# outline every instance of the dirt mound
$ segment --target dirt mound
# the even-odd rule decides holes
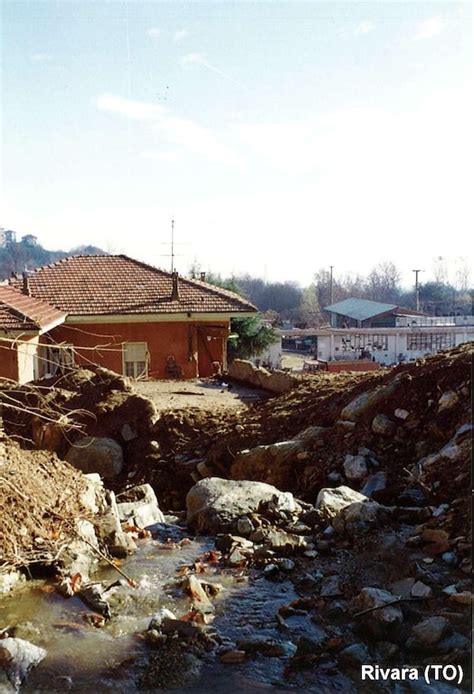
[[[87,487],[82,474],[66,463],[58,459],[55,454],[45,451],[28,451],[20,449],[17,444],[3,438],[0,442],[0,567],[25,566],[38,562],[46,564],[52,563],[58,552],[73,536],[70,524],[83,510],[79,498]]]
[[[219,476],[230,476],[232,465],[239,451],[290,439],[309,427],[323,427],[321,434],[306,450],[306,455],[294,461],[283,488],[313,503],[318,490],[327,483],[327,475],[342,465],[346,453],[356,454],[360,447],[369,449],[388,476],[391,494],[396,496],[411,480],[408,470],[422,458],[439,450],[450,440],[459,426],[470,421],[471,356],[472,344],[467,345],[412,363],[376,373],[323,373],[301,379],[298,387],[286,394],[253,404],[240,411],[209,415],[177,410],[162,414],[158,438],[160,442],[159,465],[152,464],[146,472],[166,505],[168,482],[174,478],[174,500],[202,476],[195,468],[203,461],[210,472]],[[369,400],[354,420],[342,418],[343,409],[359,397]],[[441,484],[432,489],[434,500],[455,496],[455,487]],[[376,417],[379,425],[385,423],[389,435],[378,433]],[[263,479],[257,475],[248,478],[274,483],[273,479]],[[439,469],[440,478],[450,474]],[[443,402],[450,398],[449,406],[443,406]],[[448,470],[446,461],[441,467]]]

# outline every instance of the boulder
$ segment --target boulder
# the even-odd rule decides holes
[[[426,619],[414,626],[412,630],[412,636],[416,644],[426,647],[431,647],[440,641],[451,629],[449,622],[444,618],[439,616],[435,616]]]
[[[372,475],[368,478],[365,483],[361,490],[361,493],[370,498],[374,495],[385,490],[386,489],[387,481],[385,473],[382,470]]]
[[[46,650],[35,645],[23,639],[9,637],[0,641],[0,667],[4,672],[8,681],[12,686],[11,691],[17,692],[24,681],[25,681],[30,669],[36,666],[44,659],[47,654]],[[2,686],[2,691],[9,691],[8,686],[5,682],[5,690]]]
[[[355,502],[346,507],[333,519],[332,524],[337,533],[341,534],[346,533],[352,537],[369,532],[373,528],[382,525],[390,516],[389,510],[376,502],[377,501],[368,500],[360,502]]]
[[[61,553],[59,558],[62,568],[62,573],[66,576],[73,576],[79,573],[84,581],[88,580],[91,573],[95,570],[98,560],[98,553],[91,548],[99,549],[97,538],[95,532],[94,525],[88,521],[83,519],[76,519],[75,523],[76,539],[70,542]]]
[[[286,531],[273,529],[265,532],[264,544],[274,550],[285,553],[291,553],[299,551],[304,551],[307,547],[307,541],[301,536],[285,532]]]
[[[280,442],[268,445],[262,445],[242,451],[235,457],[230,474],[233,480],[253,480],[265,482],[283,489],[291,486],[294,478],[294,469],[301,459],[301,454],[306,453],[306,449],[316,440],[325,429],[321,427],[309,427],[290,440]]]
[[[114,556],[120,558],[124,558],[136,551],[136,545],[131,536],[122,530],[119,512],[114,492],[107,490],[106,497],[108,504],[105,511],[99,516],[93,519],[97,537],[107,545],[110,553]]]
[[[394,414],[398,419],[405,420],[409,417],[409,413],[406,409],[398,408],[394,410]]]
[[[343,485],[335,488],[322,488],[318,494],[316,502],[316,508],[324,519],[329,520],[334,518],[346,507],[355,502],[362,502],[368,498],[347,486]]]
[[[445,391],[441,396],[438,401],[438,412],[441,412],[445,410],[450,409],[456,405],[459,401],[459,396],[456,392],[452,391]]]
[[[380,589],[372,587],[365,587],[361,591],[351,602],[350,607],[351,612],[356,613],[376,607],[379,608],[361,616],[360,618],[369,633],[376,638],[385,638],[388,640],[396,636],[397,628],[403,623],[403,614],[399,607],[395,605],[382,606],[398,599],[390,592]]]
[[[26,580],[26,578],[23,574],[16,570],[11,570],[0,573],[0,594],[9,592],[11,590],[16,586]]]
[[[395,430],[396,426],[394,422],[390,418],[383,414],[375,415],[371,426],[373,433],[388,437],[392,436]]]
[[[398,388],[402,386],[403,382],[412,379],[409,374],[400,373],[386,385],[377,387],[370,391],[366,391],[356,397],[342,409],[340,416],[342,420],[358,421],[371,411],[373,411],[378,405],[382,405],[384,401],[395,393]]]
[[[202,533],[213,533],[223,530],[230,530],[233,522],[238,518],[250,512],[256,512],[260,503],[270,501],[274,498],[279,508],[291,512],[297,512],[301,509],[290,492],[282,492],[275,487],[261,482],[228,480],[214,477],[210,477],[199,481],[188,493],[186,498],[187,516],[187,525]]]
[[[353,455],[347,454],[343,466],[345,477],[350,482],[360,482],[368,475],[368,469],[365,457],[361,455]]]
[[[229,378],[242,382],[247,383],[255,387],[264,389],[274,393],[284,393],[292,389],[297,384],[297,379],[286,372],[280,371],[269,372],[268,370],[261,367],[256,367],[251,361],[235,359],[229,366],[228,374]]]
[[[155,493],[152,487],[148,484],[143,484],[126,491],[119,495],[118,499],[117,508],[118,513],[121,523],[126,522],[139,528],[145,528],[152,525],[165,522],[165,518],[159,507]]]
[[[86,510],[92,514],[96,514],[105,509],[107,505],[105,489],[103,483],[99,474],[95,473],[84,474],[84,480],[86,483],[86,487],[80,497],[81,503]]]
[[[370,662],[370,655],[367,646],[362,643],[355,643],[346,647],[340,652],[338,657],[339,663],[343,666],[360,670],[361,665],[366,664]]]
[[[66,456],[66,460],[72,465],[85,473],[97,473],[104,478],[110,478],[120,474],[123,468],[123,452],[121,447],[115,440],[108,438],[86,436],[77,440],[69,450]]]

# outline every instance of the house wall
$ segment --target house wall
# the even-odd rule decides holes
[[[1,377],[18,381],[18,364],[16,347],[11,348],[11,343],[3,342],[0,338],[0,377]]]
[[[39,337],[37,335],[29,340],[23,340],[18,343],[17,353],[18,365],[18,379],[19,383],[26,383],[35,380],[38,376],[38,359]]]
[[[22,384],[36,379],[38,375],[37,370],[37,361],[39,337],[36,335],[31,338],[18,340],[14,347],[10,348],[11,342],[2,342],[0,338],[0,377],[8,378],[17,381]]]
[[[251,360],[255,365],[276,369],[280,369],[282,364],[282,338],[278,337],[277,341],[268,346],[261,354],[252,357]]]
[[[122,342],[147,342],[149,355],[148,376],[155,379],[170,378],[170,374],[166,372],[167,358],[173,356],[177,365],[181,368],[183,378],[207,377],[213,374],[212,362],[225,363],[226,339],[229,329],[229,321],[218,321],[210,323],[189,322],[99,323],[66,323],[52,330],[50,335],[54,342],[72,344],[76,347],[76,362],[87,367],[91,362],[123,374],[123,357]]]

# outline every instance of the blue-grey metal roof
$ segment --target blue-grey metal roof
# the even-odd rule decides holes
[[[368,300],[355,298],[350,298],[328,306],[323,310],[352,318],[352,319],[362,321],[381,314],[397,309],[397,305],[376,302]]]

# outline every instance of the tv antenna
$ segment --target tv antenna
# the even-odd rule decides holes
[[[171,260],[171,272],[174,272],[175,268],[175,258],[185,254],[177,254],[175,251],[175,244],[176,246],[175,237],[175,221],[173,218],[171,221],[171,237],[170,242],[160,242],[170,246],[170,254],[159,254],[163,257],[169,257]],[[178,242],[178,245],[189,245],[189,242]]]

